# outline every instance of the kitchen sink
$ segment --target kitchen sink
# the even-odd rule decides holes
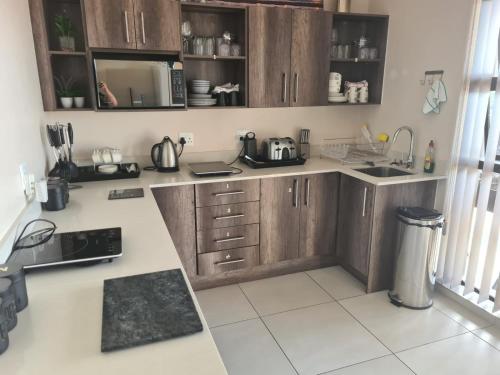
[[[390,167],[383,166],[381,167],[375,167],[356,169],[354,170],[376,177],[390,177],[410,175],[413,173]]]

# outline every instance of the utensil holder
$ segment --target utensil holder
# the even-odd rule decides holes
[[[304,159],[309,159],[310,157],[310,144],[306,143],[300,143],[300,156]]]

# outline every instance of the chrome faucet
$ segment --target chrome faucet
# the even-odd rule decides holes
[[[398,162],[392,163],[390,164],[397,164],[401,166],[403,166],[409,169],[414,167],[415,162],[414,149],[414,132],[412,128],[408,126],[403,126],[399,128],[398,128],[395,133],[393,137],[392,146],[396,142],[400,132],[403,130],[409,131],[408,132],[410,136],[410,145],[408,155],[408,157],[406,161],[401,160],[398,164]]]

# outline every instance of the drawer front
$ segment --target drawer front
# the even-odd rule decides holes
[[[206,276],[224,272],[238,270],[255,266],[259,264],[259,248],[257,245],[252,247],[247,247],[227,250],[216,252],[201,254],[198,255],[198,274],[201,276]]]
[[[227,204],[244,202],[257,201],[260,199],[260,182],[259,178],[254,180],[234,181],[206,184],[196,184],[196,207],[202,207]]]
[[[250,202],[233,204],[216,206],[202,207],[196,209],[197,225],[197,231],[208,229],[236,226],[259,223],[259,201],[256,202]]]
[[[257,245],[259,244],[259,224],[251,224],[253,225],[248,225],[224,228],[214,229],[197,232],[198,253],[203,253],[235,248],[245,247]]]

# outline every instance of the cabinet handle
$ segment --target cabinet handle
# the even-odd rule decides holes
[[[245,236],[239,236],[237,237],[226,238],[224,239],[214,240],[214,242],[219,243],[223,243],[228,242],[241,240],[245,239]]]
[[[246,260],[243,258],[235,258],[237,259],[222,261],[214,262],[214,265],[222,265],[238,263],[244,262]]]
[[[141,18],[141,24],[142,38],[142,42],[145,46],[146,42],[145,28],[144,17],[144,13],[142,12],[140,12]]]
[[[126,42],[129,43],[130,43],[129,29],[128,20],[128,13],[125,9],[124,14],[125,27],[126,35]]]
[[[282,102],[285,103],[286,103],[287,95],[287,75],[288,74],[284,73],[282,75],[282,88],[283,86],[282,95]]]
[[[297,73],[295,73],[294,78],[295,83],[294,90],[294,102],[296,102],[298,101],[298,97],[299,81],[299,74]]]
[[[234,195],[243,194],[246,192],[242,191],[231,191],[233,192],[216,193],[213,194],[217,197],[221,196]]]
[[[367,187],[364,188],[363,204],[362,213],[362,217],[365,217],[366,213],[366,205],[367,191]]]
[[[310,190],[310,179],[308,178],[306,178],[305,182],[306,182],[305,199],[305,206],[309,207]]]
[[[294,194],[293,203],[293,207],[298,207],[298,179],[294,179],[293,184],[293,196]]]
[[[224,216],[214,217],[215,220],[219,220],[230,219],[243,217],[246,215],[244,214],[234,214],[236,215],[232,215]]]

